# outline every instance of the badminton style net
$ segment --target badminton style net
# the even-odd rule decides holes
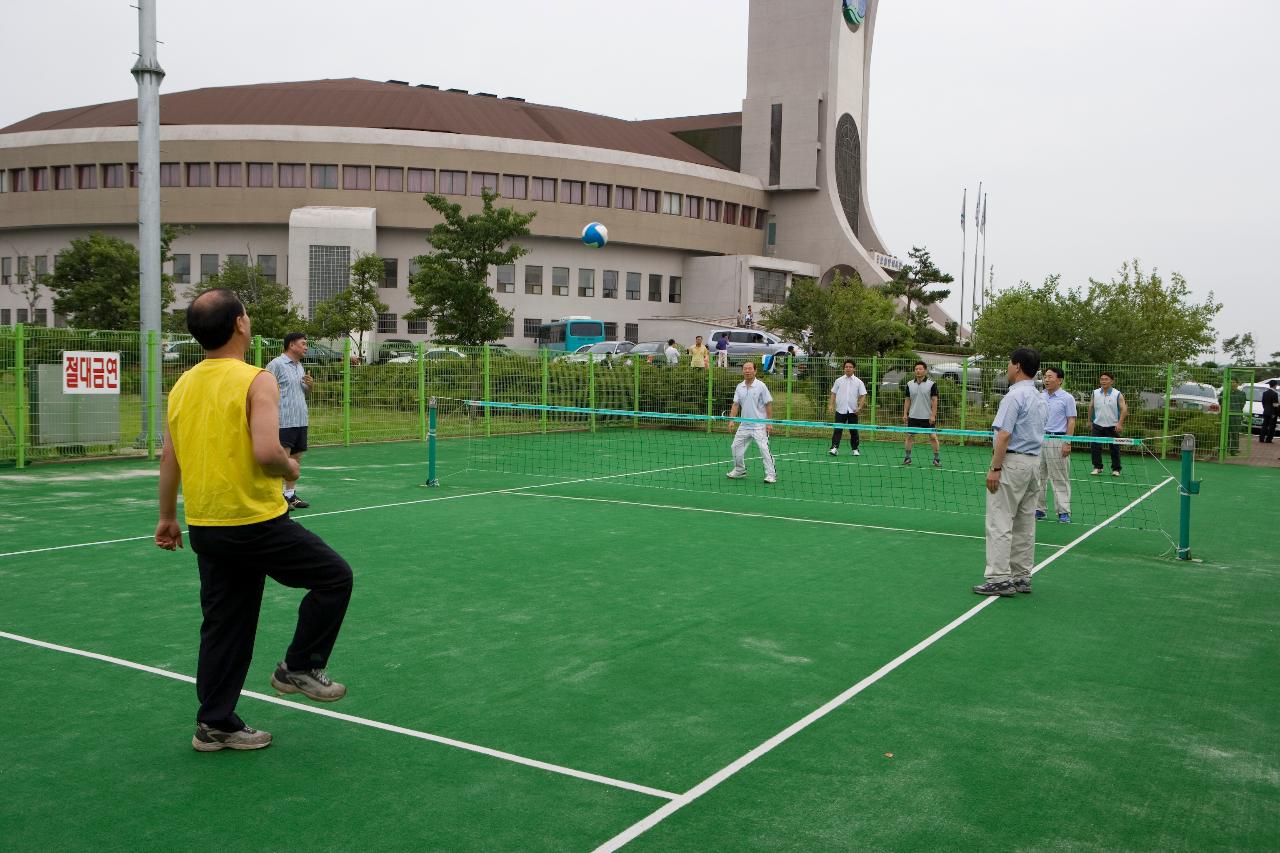
[[[707,494],[743,498],[743,508],[758,511],[769,502],[808,502],[980,516],[986,512],[985,478],[991,462],[991,434],[970,430],[914,430],[903,427],[848,425],[792,420],[772,420],[767,442],[776,470],[776,482],[766,483],[761,451],[753,440],[746,445],[744,477],[732,478],[731,443],[742,424],[762,431],[765,422],[722,416],[458,400],[441,400],[441,446],[449,445],[456,467],[511,475],[511,487],[565,486],[588,483],[617,488],[618,497],[667,493],[666,500],[692,504]],[[1110,519],[1117,526],[1162,530],[1160,507],[1173,502],[1146,498],[1165,484],[1170,495],[1178,489],[1164,463],[1151,452],[1149,441],[1073,436],[1068,464],[1070,521],[1088,527]],[[1050,487],[1045,506],[1049,518],[1056,520],[1062,503]],[[1101,453],[1102,473],[1095,476],[1090,452],[1095,445]],[[1111,446],[1118,447],[1122,473],[1112,476]],[[858,431],[858,455],[851,452],[850,429]],[[841,429],[835,454],[830,453],[836,426]],[[907,465],[905,445],[909,435],[914,446]],[[932,443],[935,436],[940,444],[936,463]],[[1049,450],[1061,454],[1061,444]]]

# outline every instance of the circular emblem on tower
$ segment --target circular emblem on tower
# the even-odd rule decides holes
[[[841,5],[843,18],[850,29],[856,31],[860,25],[864,22],[867,12],[868,0],[842,0]]]

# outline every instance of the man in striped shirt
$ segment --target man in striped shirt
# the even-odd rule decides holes
[[[308,448],[308,407],[306,398],[314,382],[301,363],[308,350],[308,341],[302,332],[291,332],[284,337],[284,352],[267,365],[267,369],[276,379],[279,389],[279,427],[280,442],[294,460],[300,461],[303,454]],[[290,510],[307,508],[311,505],[296,494],[296,478],[284,481],[284,496]]]

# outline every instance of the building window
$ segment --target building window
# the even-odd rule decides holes
[[[648,297],[649,301],[662,302],[662,276],[659,274],[649,274],[649,282]]]
[[[371,190],[371,167],[363,165],[343,165],[342,169],[343,185],[343,190]]]
[[[663,200],[663,214],[680,215],[682,211],[682,196],[678,193],[664,193]]]
[[[515,336],[515,328],[514,317],[509,317],[505,327],[503,337],[507,338],[511,338]]]
[[[227,256],[227,262],[228,266],[248,267],[248,255],[244,254],[232,254]]]
[[[13,284],[12,261],[12,257],[4,257],[0,259],[0,285],[9,286]]]
[[[724,211],[723,222],[727,224],[736,224],[738,217],[738,204],[729,202],[724,202]]]
[[[200,281],[202,282],[207,280],[213,276],[217,275],[219,267],[219,255],[215,254],[200,254]]]
[[[615,204],[618,209],[635,210],[636,200],[636,189],[632,187],[617,186],[615,190]]]
[[[36,326],[44,327],[48,325],[48,314],[47,309],[41,308],[36,308],[34,314],[34,319],[33,324]]]
[[[43,167],[29,169],[32,191],[45,191],[49,189],[49,172],[47,168]]]
[[[641,273],[636,272],[628,272],[626,279],[626,300],[636,301],[640,300]]]
[[[184,284],[190,284],[191,262],[191,258],[190,254],[173,254],[173,279],[175,283]]]
[[[579,272],[578,296],[583,297],[594,297],[594,269],[581,269],[580,267]]]
[[[28,309],[24,308],[16,308],[17,323],[21,324],[25,324],[29,322],[29,314]]]
[[[682,296],[682,278],[678,276],[671,276],[669,279],[669,290],[668,301],[671,303],[680,303]]]
[[[638,324],[634,323],[628,323],[624,325],[625,335],[625,340],[635,343],[639,340]]]
[[[721,216],[721,201],[716,199],[706,199],[705,209],[706,211],[706,217],[708,221],[719,221]]]
[[[207,163],[187,163],[185,167],[186,169],[186,187],[210,187],[212,177],[211,170],[211,164]]]
[[[379,312],[377,320],[377,332],[381,334],[393,334],[398,332],[398,315],[394,313],[385,313]]]
[[[407,178],[407,191],[415,193],[435,193],[435,169],[427,169],[409,168]]]
[[[556,200],[556,180],[553,178],[534,177],[532,180],[530,200],[553,202]]]
[[[279,187],[284,188],[305,188],[306,184],[305,179],[305,164],[279,164]]]
[[[308,315],[314,317],[316,305],[337,295],[350,285],[350,246],[309,245],[308,287]]]
[[[616,322],[606,322],[604,324],[604,335],[607,340],[617,340],[618,326]]]
[[[602,207],[609,207],[611,186],[609,184],[595,183],[591,183],[589,187],[588,201],[591,206]]]
[[[615,270],[604,270],[602,278],[602,297],[606,299],[617,299],[618,287],[619,272]]]
[[[338,168],[336,165],[316,164],[311,165],[311,188],[336,189],[338,185]]]
[[[128,168],[129,188],[139,188],[139,171],[137,163],[129,163]],[[55,327],[57,323],[59,315],[55,314]]]
[[[565,180],[562,182],[561,202],[572,204],[583,204],[585,199],[585,185],[583,181]]]
[[[528,180],[527,176],[512,175],[503,175],[501,179],[500,188],[500,193],[504,198],[515,199],[526,199],[528,191]]]
[[[10,179],[10,190],[13,192],[23,192],[27,190],[28,183],[26,170],[20,169],[12,169],[9,171]]]
[[[754,227],[755,211],[753,207],[744,205],[741,209],[740,225],[746,227]]]
[[[771,111],[769,161],[769,186],[777,186],[780,182],[780,172],[782,137],[782,104],[772,104]]]
[[[569,296],[569,268],[559,267],[552,267],[552,280],[553,296]]]
[[[6,309],[0,309],[0,326],[13,326],[13,314],[12,309],[4,308]]]
[[[700,219],[702,214],[702,198],[695,196],[686,196],[685,201],[685,215],[690,218]]]
[[[466,195],[466,182],[467,174],[465,171],[447,170],[440,170],[439,175],[439,192],[443,194]]]
[[[515,293],[515,264],[508,264],[496,266],[497,291],[501,293]]]
[[[539,336],[539,331],[542,324],[541,318],[526,318],[523,322],[523,337],[536,340]]]
[[[542,294],[542,267],[530,265],[525,268],[526,272],[525,279],[525,294],[531,294],[538,295]]]
[[[659,197],[659,192],[655,190],[643,189],[640,192],[640,208],[642,212],[651,213],[655,213],[658,211]]]
[[[102,186],[105,188],[124,188],[125,168],[123,164],[106,164],[102,166]],[[92,174],[93,167],[87,167]]]
[[[34,275],[38,278],[48,275],[48,255],[38,255],[34,257]]]
[[[257,259],[257,265],[264,279],[273,282],[277,281],[277,255],[259,255]]]
[[[785,302],[786,272],[757,269],[753,269],[754,283],[754,301],[758,303],[779,304]]]
[[[248,163],[248,186],[254,188],[273,187],[272,173],[273,166],[269,163]]]
[[[53,167],[53,185],[55,190],[69,190],[74,188],[72,166],[57,166]]]
[[[397,167],[384,167],[380,166],[375,168],[375,191],[389,191],[402,192],[404,187],[404,169]]]
[[[80,189],[93,189],[97,188],[97,167],[94,165],[80,165],[76,167],[77,177],[76,186]],[[109,167],[103,166],[104,170]]]
[[[216,185],[219,187],[239,187],[243,186],[242,174],[242,164],[238,163],[218,163],[216,170]]]
[[[413,335],[422,335],[424,336],[429,334],[429,320],[419,318],[407,320],[407,333]]]
[[[498,187],[498,175],[493,173],[486,173],[476,172],[471,174],[471,185],[470,194],[476,196],[481,196],[484,190],[488,190],[493,193],[497,193]]]
[[[160,187],[177,187],[181,186],[181,164],[177,163],[160,163]]]
[[[30,270],[30,262],[28,256],[18,256],[17,261],[17,275],[19,285],[27,282]]]
[[[398,285],[398,259],[394,258],[383,258],[384,272],[383,277],[379,283],[379,287],[385,289],[396,288]]]
[[[755,228],[758,230],[764,230],[767,220],[767,211],[762,209],[757,209],[756,214]]]

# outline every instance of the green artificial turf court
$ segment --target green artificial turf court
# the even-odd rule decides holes
[[[752,460],[750,481],[722,482],[728,434],[713,465],[658,441],[641,448],[612,436],[510,436],[440,441],[440,488],[426,488],[425,448],[416,442],[312,450],[298,489],[314,506],[294,515],[350,560],[357,578],[352,603],[329,669],[351,692],[333,706],[275,698],[267,679],[291,634],[300,593],[268,583],[242,717],[276,736],[262,752],[198,754],[190,748],[199,608],[194,555],[154,548],[156,465],[142,462],[90,462],[0,472],[0,831],[11,850],[589,850],[621,844],[636,850],[1230,850],[1274,849],[1280,834],[1279,570],[1269,535],[1279,522],[1273,472],[1202,464],[1203,493],[1194,499],[1193,563],[1172,560],[1167,533],[1177,533],[1177,484],[1159,487],[1130,511],[1166,531],[1090,523],[1040,523],[1034,594],[1011,599],[976,598],[983,557],[980,481],[966,483],[961,458],[982,449],[943,448],[951,469],[880,472],[864,484],[956,502],[952,513],[820,498],[858,472],[818,465],[825,446],[777,436],[780,491],[770,497]],[[608,454],[653,454],[636,477],[607,476]],[[1122,494],[1138,499],[1161,481],[1162,470],[1132,469]],[[552,464],[589,450],[574,470]],[[683,465],[676,480],[651,472]]]

